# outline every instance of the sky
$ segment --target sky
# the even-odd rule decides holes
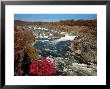
[[[66,20],[88,20],[97,19],[97,15],[95,14],[14,14],[14,20],[30,21],[35,22],[39,21],[42,22],[49,22],[53,21],[53,22],[57,21]]]

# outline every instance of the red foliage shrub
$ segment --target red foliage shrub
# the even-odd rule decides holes
[[[29,69],[30,74],[36,76],[50,76],[55,75],[55,71],[56,73],[55,68],[55,64],[49,60],[45,58],[40,59],[42,60],[35,60],[30,64]]]

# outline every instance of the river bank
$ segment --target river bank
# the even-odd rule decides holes
[[[51,41],[52,40],[42,39],[41,41],[41,39],[37,41],[34,45],[34,47],[38,49],[40,51],[38,52],[40,56],[39,55],[39,59],[43,57],[49,57],[50,59],[54,59],[54,61],[57,66],[58,71],[60,71],[64,73],[65,75],[72,76],[96,76],[97,74],[97,65],[93,63],[89,63],[84,61],[85,59],[81,57],[81,56],[77,54],[69,48],[69,47],[71,43],[71,40],[73,43],[76,36],[70,36],[66,34],[66,36],[64,37],[62,37],[59,39]]]
[[[26,25],[16,25],[15,29],[14,38],[14,68],[15,76],[96,76],[97,74],[97,34],[96,27],[80,26],[74,26],[61,24],[53,25],[57,23],[45,23],[47,24],[39,25],[40,26],[34,25],[30,25],[32,24]],[[46,27],[46,31],[45,29],[44,27]]]

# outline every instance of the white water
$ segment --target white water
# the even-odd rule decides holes
[[[51,41],[53,44],[56,44],[62,41],[73,41],[76,36],[74,35],[72,36],[67,33],[65,33],[65,37],[62,37],[58,39]],[[42,42],[49,41],[48,38],[49,36],[46,36],[44,32],[42,35],[41,33],[39,37],[42,38],[47,38],[47,40],[41,40]],[[52,34],[50,34],[51,37]]]
[[[57,43],[63,41],[69,41],[67,40],[72,41],[73,41],[76,36],[70,36],[68,33],[64,36],[66,37],[62,37],[59,39],[54,40],[54,43]]]

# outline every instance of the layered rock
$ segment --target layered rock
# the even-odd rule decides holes
[[[73,52],[80,56],[83,62],[86,63],[97,63],[97,39],[95,31],[93,35],[93,31],[92,33],[88,32],[85,33],[79,33],[78,35],[74,40],[73,42],[72,40],[70,47]]]

